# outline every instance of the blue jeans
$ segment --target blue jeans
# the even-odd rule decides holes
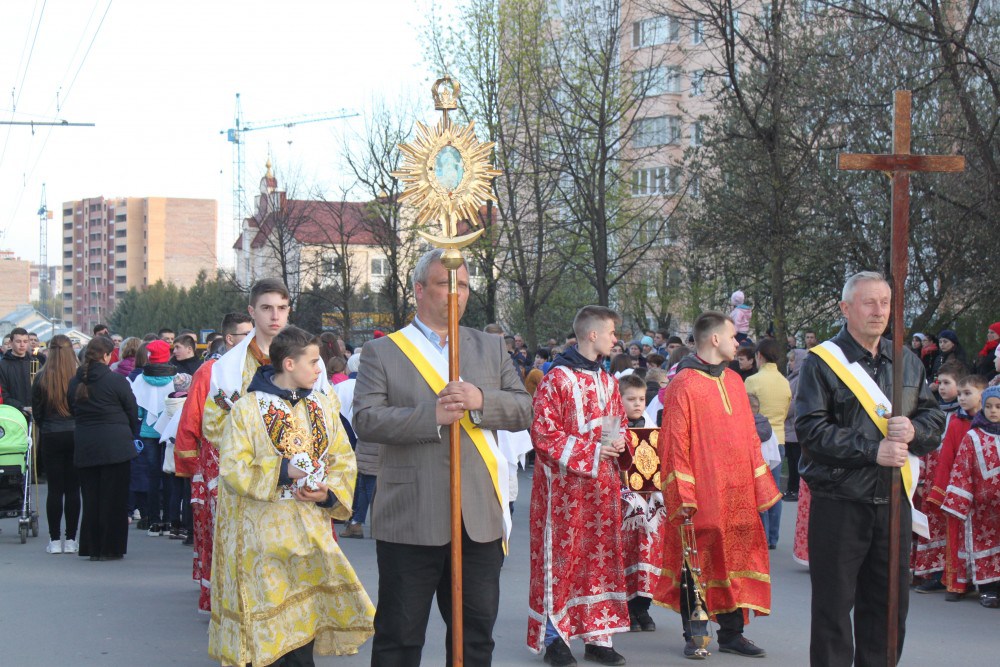
[[[358,472],[352,510],[353,514],[350,522],[364,525],[369,508],[374,499],[376,488],[377,476]]]
[[[139,455],[146,458],[148,479],[146,517],[150,524],[165,522],[171,519],[170,513],[173,484],[161,470],[164,462],[165,446],[156,438],[142,438],[144,445],[143,452]]]
[[[769,546],[777,544],[779,539],[780,521],[783,501],[780,500],[770,509],[760,514]],[[771,470],[772,475],[780,491],[780,486],[781,466],[779,465]]]

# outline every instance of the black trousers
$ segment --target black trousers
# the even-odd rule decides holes
[[[80,484],[77,469],[73,464],[74,450],[74,431],[41,433],[40,446],[41,459],[44,459],[48,477],[48,492],[46,502],[46,511],[51,540],[60,540],[62,519],[65,515],[65,538],[76,540],[81,510]]]
[[[809,519],[808,541],[812,590],[810,664],[814,667],[877,667],[886,665],[889,538],[889,506],[829,499],[813,495]],[[901,656],[908,608],[908,578],[911,543],[911,516],[908,502],[904,496],[900,502],[899,579],[898,642],[897,653]]]
[[[130,462],[78,468],[82,489],[83,515],[80,532],[79,555],[95,557],[121,557],[127,552],[128,522],[127,510],[130,475]]]
[[[799,489],[799,475],[798,466],[801,453],[801,445],[797,442],[786,442],[785,446],[785,457],[788,464],[788,476],[786,492],[793,492],[798,493]]]
[[[375,633],[372,648],[371,667],[415,667],[419,665],[432,601],[436,594],[439,611],[447,627],[447,666],[452,665],[451,644],[451,591],[450,544],[432,547],[377,541],[376,546],[379,580],[378,604],[374,621]],[[504,559],[501,540],[484,543],[473,542],[463,530],[463,615],[464,663],[478,667],[490,667],[494,648],[493,631],[499,608],[499,574]]]
[[[733,611],[716,615],[716,621],[720,626],[717,636],[718,643],[726,643],[732,641],[744,633],[744,618],[741,608]],[[695,605],[694,587],[689,569],[685,565],[684,570],[684,586],[681,592],[680,601],[684,641],[689,641],[692,637],[690,623],[691,613]]]

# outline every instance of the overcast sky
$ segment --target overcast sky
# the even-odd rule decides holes
[[[430,121],[435,113],[426,90],[432,75],[425,65],[419,38],[431,0],[173,0],[167,3],[132,0],[4,0],[0,5],[0,121],[62,120],[97,123],[95,128],[38,128],[0,126],[0,249],[12,249],[23,258],[38,261],[38,210],[43,182],[47,185],[47,203],[56,216],[49,228],[49,262],[58,264],[61,253],[61,202],[93,196],[162,196],[211,198],[219,200],[220,249],[231,244],[232,145],[219,132],[233,126],[236,92],[240,93],[246,123],[349,109],[363,112],[378,97],[428,98],[426,113]],[[293,168],[311,183],[336,187],[345,180],[339,153],[345,135],[362,130],[361,118],[246,133],[247,192],[256,193],[269,145],[278,167]]]

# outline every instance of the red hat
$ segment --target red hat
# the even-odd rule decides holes
[[[380,330],[376,329],[373,332],[373,338],[376,339],[380,338],[385,336],[386,334]]]
[[[171,349],[169,344],[162,340],[155,340],[150,342],[146,345],[149,363],[158,364],[165,363],[169,360]]]

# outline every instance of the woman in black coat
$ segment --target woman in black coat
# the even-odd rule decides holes
[[[137,456],[134,441],[134,429],[138,421],[138,408],[129,383],[124,377],[110,370],[108,365],[114,345],[109,338],[97,336],[88,343],[81,367],[69,385],[69,404],[75,418],[75,443],[74,462],[79,471],[82,493],[83,511],[78,554],[94,560],[120,560],[127,550],[130,461]]]

